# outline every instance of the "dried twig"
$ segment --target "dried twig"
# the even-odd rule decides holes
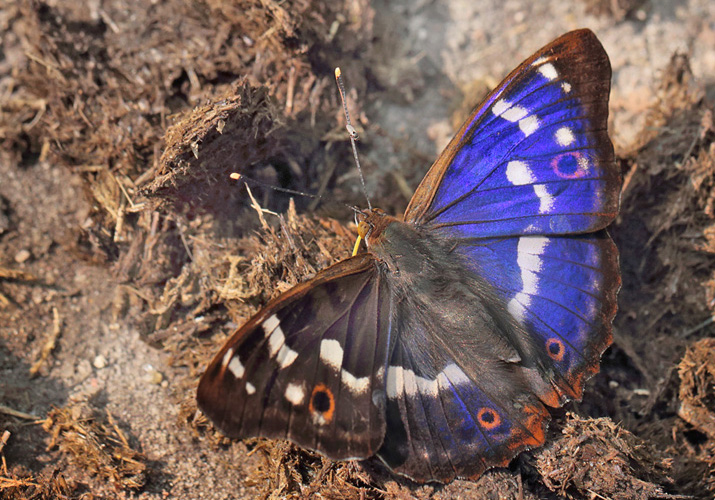
[[[61,320],[56,306],[53,310],[54,321],[53,322],[53,330],[43,347],[38,360],[34,363],[30,369],[30,375],[34,377],[38,373],[42,366],[56,346],[57,340],[61,332]]]
[[[253,195],[247,183],[245,186],[252,203],[251,202],[251,206],[257,213],[263,229],[268,230],[270,226],[268,224],[263,216],[263,213],[267,213],[277,215],[276,213],[262,208]]]
[[[9,431],[5,430],[0,438],[0,453],[2,453],[8,441],[11,434]]]
[[[0,405],[0,413],[6,414],[12,416],[28,420],[40,420],[40,417],[27,413],[16,410],[4,405]]]

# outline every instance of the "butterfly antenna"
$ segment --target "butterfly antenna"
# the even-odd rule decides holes
[[[329,200],[335,203],[337,200],[328,197],[280,187],[260,181],[254,178],[249,177],[239,173],[233,172],[228,176],[232,179],[242,181],[246,183],[246,185],[252,184],[276,191],[294,195],[302,196],[319,200]],[[342,202],[337,202],[354,211],[360,212],[360,210],[355,207]]]
[[[261,186],[275,191],[302,196],[315,199],[323,199],[322,196],[312,194],[304,192],[275,186],[244,175],[236,172],[230,173],[230,178],[236,180],[240,180],[248,184],[253,184]]]
[[[335,71],[335,77],[341,99],[346,120],[346,126],[350,139],[355,162],[357,167],[364,194],[367,201],[368,208],[372,210],[371,202],[368,196],[365,180],[361,167],[357,151],[356,144],[358,137],[357,133],[351,122],[349,113],[345,97],[345,89],[340,68],[336,66]]]

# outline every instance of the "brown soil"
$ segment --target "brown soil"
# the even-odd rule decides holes
[[[715,130],[712,101],[715,84],[715,8],[706,0],[692,0],[679,8],[657,1],[511,2],[507,7],[456,0],[441,2],[357,2],[170,0],[147,2],[0,1],[0,437],[0,498],[297,498],[320,494],[328,498],[655,498],[715,498],[715,324]],[[508,469],[490,471],[477,481],[419,486],[391,475],[374,461],[335,463],[282,442],[260,440],[230,441],[220,436],[197,410],[194,395],[199,375],[230,332],[268,300],[350,253],[354,232],[349,205],[364,205],[333,81],[333,65],[342,64],[371,198],[388,212],[400,213],[434,157],[471,105],[523,58],[566,30],[590,25],[604,42],[613,62],[612,134],[625,177],[621,214],[611,231],[620,249],[623,280],[613,346],[604,354],[601,373],[590,382],[582,401],[555,412],[546,446],[517,456]],[[259,183],[320,194],[321,200],[278,192]],[[228,179],[233,170],[254,179],[252,202],[242,182]]]

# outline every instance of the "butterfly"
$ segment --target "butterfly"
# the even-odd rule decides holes
[[[358,234],[365,240],[367,251],[335,264],[271,301],[230,338],[203,374],[197,392],[198,405],[220,431],[231,437],[263,437],[286,439],[336,460],[379,458],[390,470],[419,482],[475,478],[489,467],[504,466],[519,452],[543,444],[551,409],[582,396],[585,381],[599,370],[600,355],[610,345],[620,279],[617,249],[605,229],[618,214],[622,180],[607,131],[611,70],[607,55],[593,32],[585,29],[565,34],[529,57],[478,105],[420,183],[401,220],[376,209],[359,212]]]

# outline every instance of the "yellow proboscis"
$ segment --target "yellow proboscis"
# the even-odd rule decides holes
[[[362,235],[358,235],[356,240],[352,254],[352,256],[356,256],[358,251],[359,246],[362,239]]]

